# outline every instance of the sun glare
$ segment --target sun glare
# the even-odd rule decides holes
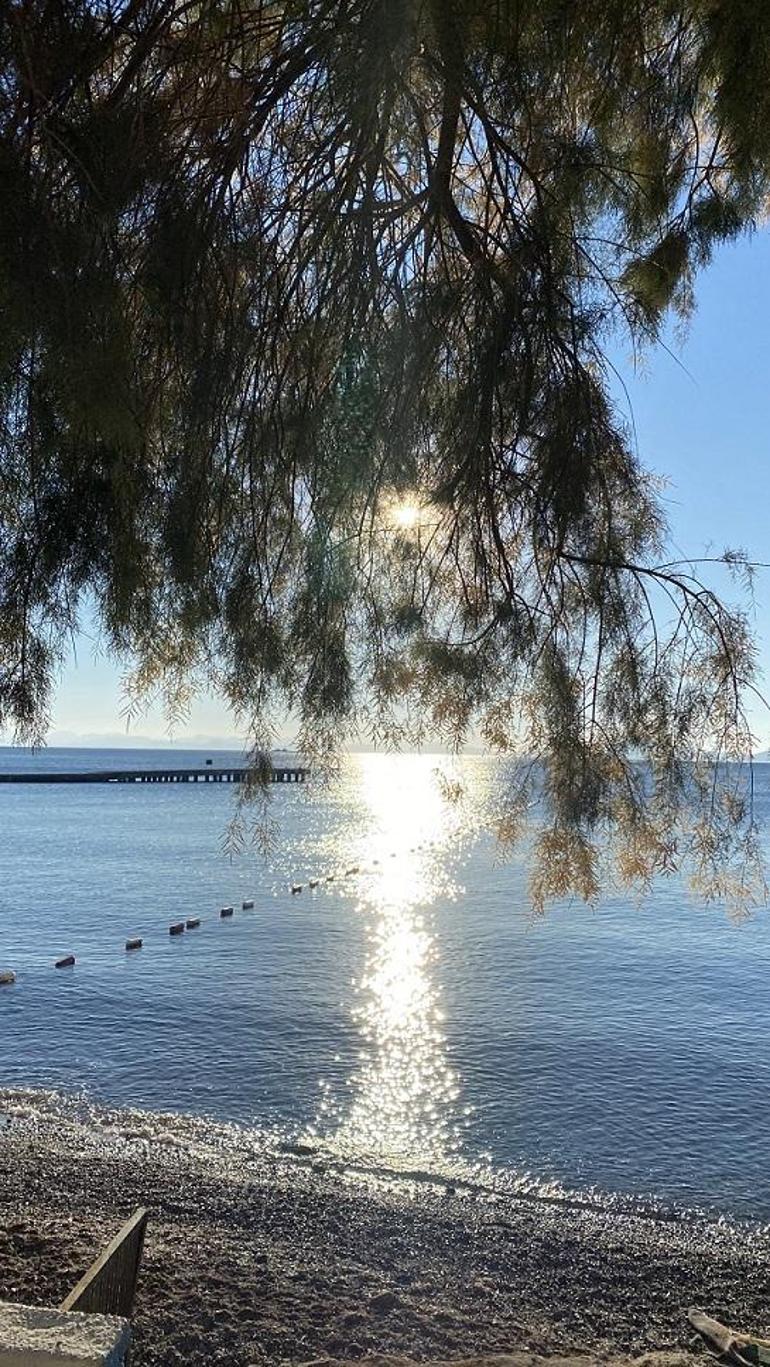
[[[361,869],[359,911],[366,924],[366,957],[355,983],[352,1017],[360,1038],[360,1051],[354,1073],[349,1077],[350,1100],[330,1141],[344,1153],[376,1155],[401,1164],[448,1162],[457,1151],[460,1133],[457,1109],[459,1082],[447,1055],[438,965],[438,948],[431,915],[434,903],[455,896],[454,883],[440,852],[460,817],[448,806],[435,776],[435,756],[363,756],[356,762],[364,822],[356,841],[345,849],[344,859],[353,858]]]
[[[420,507],[414,502],[405,501],[394,506],[392,511],[391,518],[393,525],[400,530],[413,530],[419,525],[420,515]]]

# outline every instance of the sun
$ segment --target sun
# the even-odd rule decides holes
[[[420,509],[417,503],[410,501],[404,501],[393,506],[391,513],[392,524],[397,528],[404,531],[414,529],[418,526],[420,518]]]

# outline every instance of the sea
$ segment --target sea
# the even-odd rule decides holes
[[[502,851],[493,830],[506,775],[496,762],[478,757],[355,755],[333,781],[274,785],[265,804],[239,807],[237,787],[227,784],[0,785],[0,969],[14,969],[17,982],[0,990],[0,1111],[18,1091],[32,1088],[87,1103],[208,1117],[378,1172],[489,1176],[516,1189],[602,1201],[630,1200],[754,1221],[770,1222],[770,911],[736,924],[721,906],[696,901],[677,878],[661,882],[646,898],[614,893],[592,908],[571,900],[535,917],[527,894],[527,850]],[[212,767],[238,763],[238,755],[164,748],[156,750],[1,750],[0,771]],[[756,767],[756,818],[770,840],[770,766]],[[201,926],[171,937],[169,924],[198,917]],[[58,970],[54,961],[71,953],[76,965]],[[130,937],[142,937],[142,950],[125,950]]]

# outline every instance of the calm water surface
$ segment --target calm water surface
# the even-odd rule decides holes
[[[405,1169],[452,1171],[479,1162],[516,1177],[710,1208],[770,1220],[770,1172],[766,1160],[770,1086],[770,916],[735,927],[720,909],[695,905],[671,882],[643,903],[609,899],[596,910],[562,905],[534,922],[528,913],[524,859],[501,864],[484,821],[496,792],[495,767],[483,760],[463,760],[466,801],[451,803],[435,773],[452,767],[439,757],[361,757],[333,790],[275,788],[271,808],[277,838],[267,860],[254,848],[230,860],[222,846],[235,794],[227,785],[0,787],[0,967],[15,967],[19,981],[0,993],[0,1087],[51,1087],[118,1104],[214,1115],[285,1135],[318,1135],[325,1146],[355,1161]],[[35,756],[0,751],[0,768],[201,766],[200,752],[56,751]],[[770,820],[770,766],[758,768],[759,821]],[[188,915],[204,918],[200,930],[170,940],[167,924]],[[74,971],[54,971],[53,959],[71,951],[79,958]],[[122,946],[131,935],[144,936],[144,950],[128,956]],[[236,904],[233,921],[219,921],[219,906]]]

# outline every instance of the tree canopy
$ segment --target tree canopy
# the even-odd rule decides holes
[[[99,614],[105,647],[131,663],[136,694],[161,689],[173,712],[201,681],[221,691],[259,747],[269,742],[271,718],[290,708],[309,752],[354,730],[396,745],[433,734],[458,745],[472,733],[494,750],[522,756],[500,827],[511,838],[535,792],[541,802],[532,894],[595,893],[608,835],[619,877],[644,886],[656,873],[685,865],[703,890],[747,899],[754,889],[756,843],[744,760],[752,747],[744,710],[755,654],[745,612],[724,604],[688,565],[668,561],[661,503],[616,406],[607,349],[618,335],[634,348],[653,345],[670,311],[688,316],[697,268],[765,212],[770,174],[770,6],[747,0],[26,0],[0,3],[0,721],[26,740],[43,734],[58,662],[86,602]]]

